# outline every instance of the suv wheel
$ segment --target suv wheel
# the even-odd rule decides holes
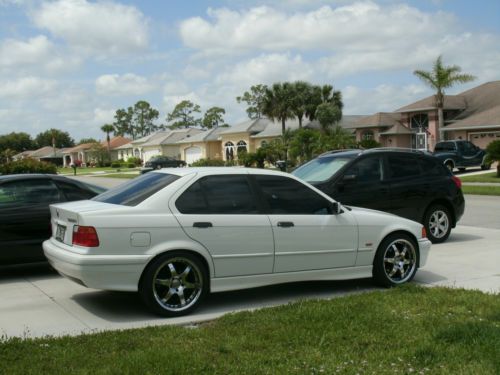
[[[444,242],[448,238],[451,231],[452,222],[450,212],[445,206],[441,205],[432,205],[427,211],[425,216],[424,223],[429,240],[433,243],[439,243]]]

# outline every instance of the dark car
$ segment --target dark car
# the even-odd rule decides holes
[[[64,202],[89,199],[105,191],[103,188],[56,175],[32,174],[23,174],[21,175],[10,175],[0,176],[0,265],[36,262],[46,260],[42,247],[42,242],[51,236],[50,216],[49,203]]]
[[[385,148],[387,149],[354,150],[325,153],[291,172],[296,176],[303,179],[344,204],[374,209],[389,212],[421,223],[425,226],[428,237],[433,243],[443,242],[447,239],[451,231],[463,214],[465,206],[460,180],[445,167],[440,160],[429,154],[416,151]]]
[[[482,170],[490,170],[491,164],[485,161],[486,151],[476,146],[471,142],[463,140],[451,140],[439,142],[435,146],[433,155],[442,161],[452,172],[455,167],[462,171],[469,167],[481,167]]]
[[[141,169],[141,173],[145,173],[154,169],[168,168],[175,167],[173,168],[180,167],[185,167],[187,162],[175,159],[171,157],[165,156],[154,156],[146,162],[144,168]]]

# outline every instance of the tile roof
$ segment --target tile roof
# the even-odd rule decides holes
[[[205,131],[203,131],[199,133],[183,139],[177,142],[178,143],[189,143],[200,142],[217,141],[221,132],[227,130],[227,127],[221,127],[223,128],[218,127],[220,128],[215,128]]]
[[[372,115],[359,117],[354,121],[349,124],[348,128],[358,128],[381,127],[390,127],[395,125],[399,123],[398,119],[402,116],[398,113],[379,112]]]
[[[437,108],[435,104],[435,99],[434,95],[433,95],[408,105],[400,108],[393,112],[401,113],[406,112],[426,111]],[[464,96],[460,95],[445,95],[444,100],[444,109],[465,109],[467,105]]]
[[[225,129],[225,130],[220,133],[221,135],[226,134],[243,133],[247,132],[251,133],[255,133],[263,131],[266,127],[270,120],[266,118],[262,118],[258,119],[250,119],[238,124]]]

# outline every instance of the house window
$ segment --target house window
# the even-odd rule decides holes
[[[224,146],[226,158],[226,160],[233,160],[234,158],[234,149],[235,147],[233,143],[231,142],[226,142]]]
[[[424,129],[428,128],[428,122],[429,122],[427,114],[416,114],[412,116],[411,121],[411,128],[414,129]]]
[[[268,142],[264,140],[263,140],[260,145],[260,147],[266,147],[268,144]]]
[[[361,138],[363,140],[372,140],[374,139],[374,135],[373,131],[369,130],[363,132]]]
[[[246,142],[241,140],[237,144],[237,153],[243,152],[247,152],[248,151],[247,147],[247,143]]]

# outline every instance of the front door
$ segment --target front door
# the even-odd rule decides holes
[[[357,252],[357,226],[354,218],[348,211],[334,216],[331,211],[332,203],[323,196],[297,180],[283,176],[257,175],[252,177],[263,198],[272,228],[275,244],[275,253],[274,272],[285,272],[346,267],[354,266]]]
[[[241,175],[216,175],[204,177],[195,182],[183,192],[171,207],[184,230],[187,235],[205,246],[212,256],[214,264],[216,277],[225,277],[272,273],[274,256],[273,233],[268,219],[266,215],[259,213],[257,200],[249,184],[246,173]]]

